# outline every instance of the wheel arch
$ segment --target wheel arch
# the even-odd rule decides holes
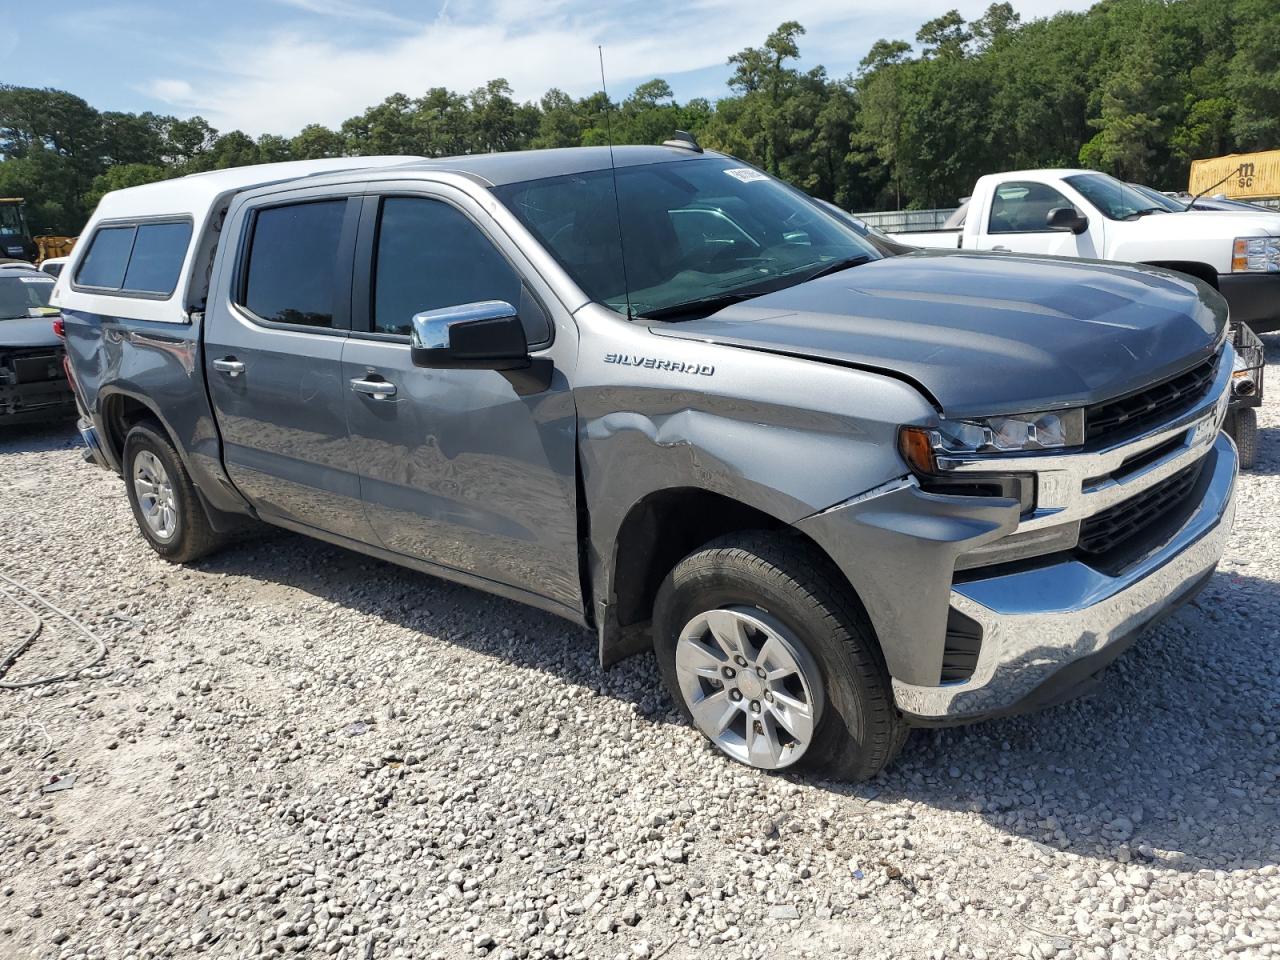
[[[1215,290],[1219,289],[1218,272],[1209,264],[1196,261],[1178,261],[1146,261],[1147,265],[1163,268],[1187,274],[1203,281]]]
[[[804,543],[838,572],[838,567],[828,553],[807,534],[760,507],[703,487],[681,486],[653,490],[632,504],[621,520],[594,587],[601,664],[608,666],[651,646],[650,624],[654,600],[664,579],[680,560],[701,546],[727,534],[756,530],[770,531]],[[849,585],[850,595],[860,604],[853,586]]]

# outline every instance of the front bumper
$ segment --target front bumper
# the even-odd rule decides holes
[[[1280,273],[1247,273],[1220,274],[1218,280],[1219,291],[1229,303],[1231,321],[1247,323],[1256,333],[1265,333],[1280,330]]]
[[[1114,577],[1075,560],[953,585],[950,605],[982,626],[982,648],[972,677],[960,683],[927,686],[893,681],[896,703],[905,714],[922,722],[959,722],[1018,712],[1059,700],[1073,692],[1076,684],[1120,654],[1145,627],[1193,597],[1217,564],[1232,528],[1237,457],[1232,442],[1220,434],[1207,455],[1198,492],[1199,504],[1170,538]]]

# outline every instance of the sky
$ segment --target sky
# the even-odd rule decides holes
[[[221,131],[291,135],[312,121],[333,127],[397,91],[415,96],[436,85],[466,93],[496,76],[508,79],[518,100],[534,100],[553,86],[580,97],[600,88],[596,45],[603,45],[609,93],[617,100],[643,81],[659,75],[669,81],[677,99],[726,96],[727,56],[747,46],[758,46],[782,20],[797,19],[808,31],[800,42],[802,68],[824,64],[832,77],[852,73],[873,42],[881,38],[912,40],[919,24],[954,7],[968,19],[978,17],[991,0],[785,0],[613,0],[609,3],[566,0],[61,0],[50,15],[0,18],[0,83],[57,87],[78,94],[98,109],[202,116]],[[1024,20],[1089,7],[1089,0],[1013,0]]]

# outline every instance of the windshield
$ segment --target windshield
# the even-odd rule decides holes
[[[1115,220],[1125,220],[1149,213],[1173,212],[1165,204],[1159,204],[1134,187],[1107,175],[1099,173],[1090,173],[1066,177],[1065,181],[1080,193],[1108,218]]]
[[[20,208],[17,204],[5,203],[0,203],[0,235],[9,236],[25,236],[26,232],[25,225],[22,218]]]
[[[52,278],[36,276],[11,276],[7,277],[0,275],[0,321],[34,317],[51,316],[57,313],[57,309],[49,306],[49,300],[55,284]]]
[[[618,168],[616,207],[612,172],[608,169],[495,187],[494,193],[533,234],[591,299],[624,314],[629,300],[633,314],[643,316],[660,312],[671,316],[688,304],[690,316],[702,305],[708,313],[726,301],[745,298],[797,283],[843,264],[881,258],[875,247],[841,218],[835,217],[809,198],[761,172],[723,157]],[[619,244],[618,212],[626,267]]]
[[[1186,208],[1185,202],[1180,203],[1168,196],[1150,187],[1138,184],[1129,184],[1132,188],[1140,193],[1145,199],[1150,201],[1153,206],[1158,205],[1163,209],[1170,212],[1183,212]]]

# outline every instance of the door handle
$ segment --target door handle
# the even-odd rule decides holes
[[[214,369],[220,372],[227,374],[233,378],[243,373],[245,366],[243,362],[237,360],[233,357],[214,359],[213,364]]]
[[[996,245],[991,248],[991,250],[996,251],[1010,252],[1010,248],[1002,245]]]
[[[350,384],[353,391],[381,400],[388,399],[396,395],[397,389],[395,385],[385,380],[373,380],[357,378],[351,380]]]

